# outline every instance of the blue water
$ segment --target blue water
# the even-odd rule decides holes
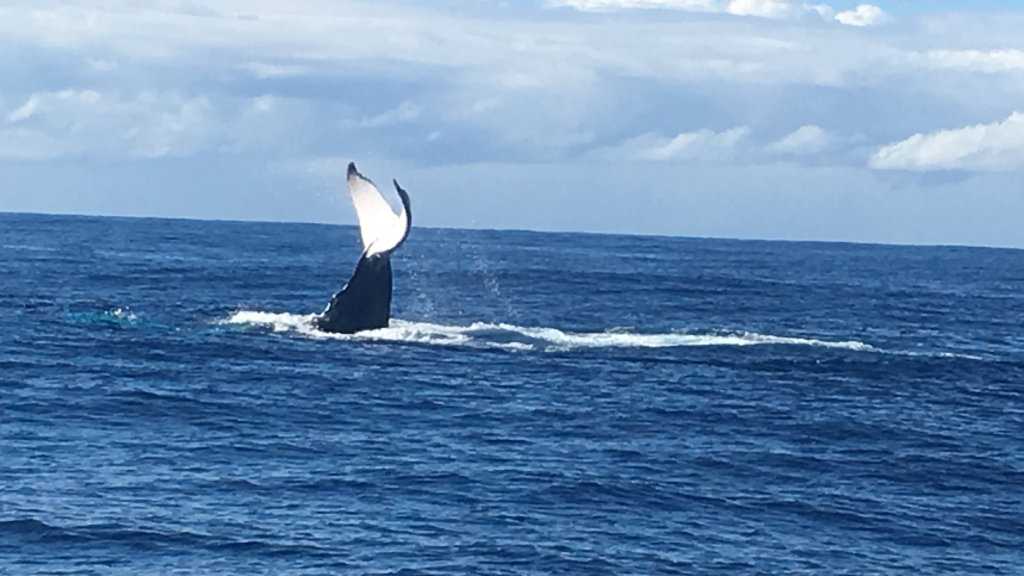
[[[416,229],[395,257],[395,318],[392,328],[347,338],[317,333],[307,323],[349,274],[360,249],[354,228],[311,225],[0,215],[0,574],[1023,574],[1024,565],[1024,251]]]

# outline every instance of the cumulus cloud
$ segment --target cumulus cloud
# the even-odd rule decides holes
[[[955,170],[994,171],[1019,169],[1024,168],[1024,113],[1014,112],[1004,121],[924,134],[916,134],[905,140],[882,147],[871,158],[870,167],[881,170],[910,170],[914,171]]]
[[[780,0],[549,0],[554,4],[585,10],[658,8],[744,15],[752,18],[656,18],[628,16],[582,21],[574,13],[547,14],[545,18],[477,18],[416,6],[352,1],[341,12],[330,0],[302,0],[295,4],[217,0],[200,16],[176,9],[182,3],[158,3],[142,9],[132,0],[93,3],[12,0],[0,9],[0,36],[41,58],[72,55],[91,74],[69,74],[51,84],[93,84],[104,94],[93,110],[80,101],[81,115],[58,111],[49,99],[31,99],[32,86],[5,90],[6,105],[0,111],[0,128],[48,135],[52,141],[87,139],[104,117],[114,126],[102,139],[122,143],[100,146],[134,155],[173,156],[217,148],[238,135],[234,117],[247,109],[261,126],[281,125],[281,106],[290,99],[303,101],[312,130],[275,130],[294,136],[261,140],[287,154],[315,141],[314,154],[333,154],[341,130],[389,126],[394,130],[362,130],[363,136],[378,135],[383,153],[428,156],[412,146],[398,150],[394,134],[410,130],[406,143],[433,131],[443,132],[450,149],[430,151],[431,162],[442,156],[556,161],[617,140],[624,134],[647,134],[632,153],[649,160],[686,158],[700,148],[723,151],[710,130],[674,135],[660,132],[664,126],[800,125],[801,111],[789,106],[754,112],[755,92],[801,94],[801,98],[823,87],[837,88],[837,99],[863,97],[844,88],[869,86],[866,92],[883,102],[887,84],[873,82],[906,72],[921,75],[920,63],[908,64],[902,49],[914,43],[837,26],[777,25],[761,18],[836,18],[827,4]],[[758,143],[761,153],[805,154],[823,146],[828,137],[806,126],[775,143]],[[967,51],[928,54],[937,61],[1014,66],[1017,51],[974,53]],[[148,104],[139,101],[140,88],[159,85],[167,92]],[[866,21],[875,17],[867,4],[850,11]],[[848,132],[857,118],[838,120],[837,130]],[[674,94],[686,94],[686,106],[673,107]],[[72,153],[65,144],[52,147],[57,155]],[[906,135],[922,129],[908,121]],[[268,96],[246,105],[254,93]],[[400,100],[417,93],[416,104]],[[821,106],[841,105],[830,99]]]
[[[854,9],[840,12],[835,15],[835,20],[845,25],[859,27],[863,27],[879,25],[887,21],[888,17],[886,13],[878,6],[867,4],[861,4]]]
[[[717,78],[736,81],[836,84],[851,76],[859,76],[866,61],[878,51],[879,39],[842,37],[786,27],[750,28],[758,23],[716,18],[706,21],[630,19],[612,22],[582,23],[574,19],[475,19],[438,10],[406,6],[399,10],[386,3],[346,3],[343,11],[327,0],[304,0],[290,4],[220,0],[203,4],[210,9],[202,17],[172,9],[175,3],[162,3],[142,9],[134,1],[114,0],[98,4],[13,1],[0,7],[0,37],[13,43],[118,63],[116,69],[106,74],[112,81],[131,76],[137,68],[151,63],[164,72],[186,72],[193,78],[225,77],[237,71],[259,80],[302,83],[307,91],[358,71],[376,79],[435,68],[451,71],[431,81],[455,87],[543,88],[558,91],[570,81],[582,85],[604,75],[673,82]],[[773,0],[551,0],[556,4],[581,10],[655,8],[778,16],[816,12],[822,5]],[[467,75],[488,76],[487,82],[467,83]]]
[[[829,140],[828,134],[821,128],[815,125],[804,125],[777,141],[768,146],[768,151],[776,154],[793,155],[803,155],[816,153],[821,151],[828,146]]]
[[[749,127],[740,126],[718,132],[707,129],[681,133],[673,137],[667,137],[652,133],[645,134],[627,140],[616,146],[597,151],[597,157],[606,158],[659,162],[681,161],[702,159],[719,160],[731,157],[749,133]]]

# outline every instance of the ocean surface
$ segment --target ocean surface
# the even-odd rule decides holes
[[[0,574],[403,574],[1024,574],[1024,251],[952,247],[916,247],[424,229],[416,227],[395,260],[393,327],[354,336],[320,334],[308,323],[348,277],[360,251],[355,227],[0,214]]]

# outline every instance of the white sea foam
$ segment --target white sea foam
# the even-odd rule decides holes
[[[270,326],[277,332],[293,331],[301,331],[306,328],[315,331],[312,322],[316,314],[300,315],[285,313],[275,313],[255,311],[238,311],[229,318],[219,323],[224,324]]]
[[[987,357],[973,354],[949,352],[945,351],[929,352],[905,351],[890,351],[887,353],[898,355],[916,357],[945,358],[973,360],[980,361],[990,360]]]
[[[877,351],[870,344],[851,340],[842,341],[768,335],[749,332],[731,332],[699,334],[677,332],[657,333],[640,333],[617,330],[601,332],[570,332],[548,327],[526,327],[503,323],[473,323],[467,326],[393,320],[390,327],[349,335],[333,334],[320,331],[313,324],[314,315],[302,315],[253,311],[238,311],[221,323],[226,324],[270,327],[274,332],[294,332],[312,338],[364,341],[380,341],[479,347],[526,351],[531,350],[558,351],[591,348],[664,348],[706,346],[741,346],[774,345],[806,346],[859,351]]]
[[[132,312],[128,307],[119,307],[107,312],[106,314],[115,319],[121,321],[125,321],[132,322],[138,319],[137,315]]]

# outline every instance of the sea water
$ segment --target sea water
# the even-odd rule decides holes
[[[1024,251],[957,247],[908,247],[414,228],[407,244],[395,254],[394,320],[389,328],[349,336],[320,333],[309,322],[348,277],[361,250],[355,228],[317,225],[0,215],[0,574],[1023,574],[1024,553]]]

